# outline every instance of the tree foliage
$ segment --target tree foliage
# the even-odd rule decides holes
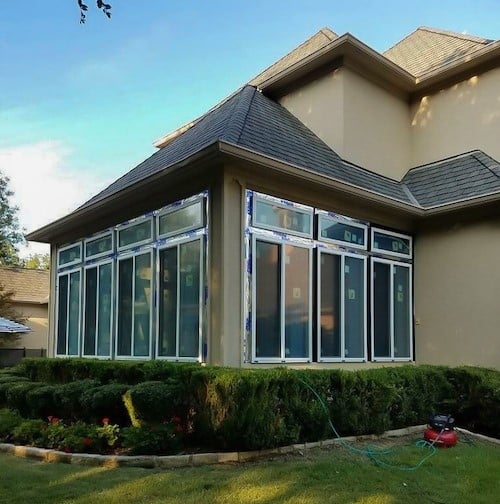
[[[30,254],[27,258],[23,259],[22,263],[23,267],[31,269],[48,270],[50,267],[50,254],[46,253],[47,254],[39,253],[33,253],[35,254]]]
[[[18,217],[18,207],[11,205],[11,198],[13,194],[9,187],[9,178],[0,172],[0,265],[7,266],[19,265],[19,260],[17,247],[25,241],[22,231],[20,228]]]
[[[88,10],[88,6],[85,0],[77,0],[78,6],[80,10],[80,23],[83,24],[86,22],[86,14]],[[105,17],[111,18],[111,10],[112,6],[110,4],[106,3],[102,0],[97,0],[96,3],[97,8],[103,12],[107,16]]]

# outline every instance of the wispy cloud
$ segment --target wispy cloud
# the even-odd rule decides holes
[[[31,144],[19,145],[0,149],[0,171],[10,178],[10,187],[14,193],[13,201],[19,208],[19,217],[21,225],[27,230],[31,231],[67,214],[105,186],[110,180],[96,177],[95,174],[78,172],[71,169],[70,162],[71,149],[60,142],[54,141],[42,141]],[[27,252],[40,251],[47,251],[46,247],[41,247],[32,246]]]

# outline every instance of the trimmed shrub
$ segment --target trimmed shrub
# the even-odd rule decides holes
[[[174,454],[178,452],[180,445],[178,438],[175,431],[175,426],[171,423],[163,423],[158,425],[137,427],[137,426],[126,427],[122,430],[123,446],[128,449],[130,454],[152,455],[157,454]]]
[[[31,414],[31,406],[28,398],[29,396],[29,392],[34,390],[43,386],[45,384],[34,382],[30,382],[26,382],[3,384],[8,387],[5,392],[5,403],[10,408],[18,411],[21,416],[25,418],[29,418]]]
[[[108,418],[110,423],[117,424],[123,426],[130,423],[129,415],[123,401],[123,396],[130,386],[116,383],[112,383],[88,389],[82,394],[80,401],[84,412],[83,419],[91,422],[100,423],[103,418]]]
[[[10,439],[12,432],[23,420],[21,416],[16,412],[6,408],[2,408],[4,409],[0,409],[0,438],[2,441],[6,441]]]
[[[40,445],[44,436],[44,432],[47,427],[46,422],[36,419],[34,420],[26,420],[15,427],[12,431],[12,441],[17,444],[30,445]]]

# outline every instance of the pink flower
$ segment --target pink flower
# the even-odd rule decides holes
[[[102,420],[103,425],[108,425],[110,421],[111,420],[107,417],[104,417]]]
[[[60,419],[54,416],[49,416],[47,417],[49,422],[49,423],[54,424],[58,423],[60,420]]]

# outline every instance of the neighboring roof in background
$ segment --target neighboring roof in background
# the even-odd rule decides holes
[[[6,291],[13,291],[13,296],[12,300],[16,302],[38,304],[47,304],[49,297],[49,290],[50,274],[48,270],[28,269],[24,268],[4,267],[0,267],[0,283]]]
[[[9,320],[2,317],[0,317],[0,333],[24,333],[31,332],[30,328],[22,324],[15,322]]]
[[[416,77],[419,77],[444,65],[459,60],[495,41],[479,37],[425,27],[420,27],[409,35],[384,52],[383,55]]]
[[[408,188],[421,206],[427,208],[495,193],[500,192],[500,164],[495,160],[480,150],[470,152],[447,159],[411,169],[405,176],[402,181]]]
[[[250,79],[249,84],[257,87],[263,82],[274,76],[310,55],[316,51],[324,47],[334,40],[338,38],[338,35],[329,28],[325,27],[321,29],[311,37],[271,65],[251,80]]]

